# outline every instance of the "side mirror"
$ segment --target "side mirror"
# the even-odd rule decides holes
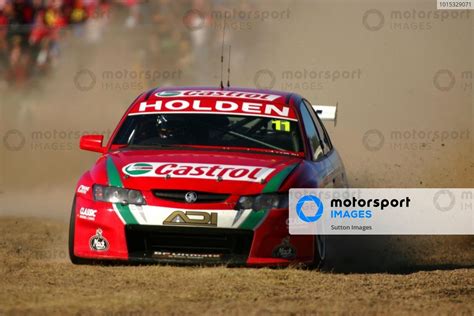
[[[105,153],[106,149],[106,148],[102,146],[102,144],[104,137],[103,135],[83,135],[80,139],[80,148],[83,150],[92,151],[94,152]]]

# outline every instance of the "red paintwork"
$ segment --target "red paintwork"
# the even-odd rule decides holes
[[[87,150],[96,152],[103,153],[105,152],[105,148],[102,145],[104,137],[103,135],[85,135],[80,138],[80,148],[83,150]]]
[[[113,210],[111,203],[93,201],[92,186],[96,184],[108,185],[106,161],[110,157],[119,171],[124,188],[141,190],[148,205],[176,208],[211,210],[232,209],[241,195],[259,195],[267,183],[240,181],[219,181],[209,179],[149,177],[125,177],[121,169],[130,164],[138,162],[157,163],[166,162],[180,164],[192,163],[199,164],[234,165],[269,168],[275,169],[267,178],[267,181],[286,167],[292,165],[298,165],[280,187],[279,192],[288,192],[289,188],[308,187],[323,187],[332,184],[329,179],[344,170],[339,158],[335,151],[325,161],[314,163],[308,160],[310,153],[306,150],[300,153],[275,151],[275,150],[241,148],[224,148],[204,146],[183,147],[182,149],[167,150],[129,150],[110,145],[119,127],[127,116],[137,112],[142,102],[153,104],[161,100],[173,100],[173,97],[156,97],[156,92],[164,91],[199,89],[203,95],[217,88],[182,88],[158,90],[140,95],[131,105],[121,120],[109,141],[103,148],[103,154],[92,168],[83,175],[77,185],[74,211],[75,223],[74,246],[74,255],[83,258],[112,259],[129,260],[124,231],[124,225]],[[288,209],[270,210],[267,216],[254,231],[254,237],[247,265],[284,265],[300,262],[310,262],[313,258],[313,236],[289,236],[287,221],[288,217]],[[188,204],[161,200],[153,196],[150,190],[159,188],[202,191],[218,193],[232,193],[226,202],[202,204]],[[299,109],[290,102],[286,104],[289,94],[280,92],[245,89],[231,89],[240,93],[262,94],[262,100],[275,105],[280,109],[289,108],[288,115],[293,119],[299,119]],[[288,236],[290,244],[296,249],[297,256],[292,259],[274,258],[271,252]],[[89,246],[89,240],[96,232],[100,227],[110,244],[109,250],[102,252],[92,251]],[[245,102],[261,102],[251,99],[230,97],[200,96],[185,98],[189,101],[199,100],[204,104],[211,104],[217,100],[229,101],[241,104]],[[97,151],[99,138],[95,137],[81,139],[81,148]],[[98,210],[95,221],[79,218],[82,207]],[[91,188],[85,193],[80,191],[81,185]],[[274,95],[273,100],[267,101],[268,95]],[[309,145],[305,139],[305,149]]]
[[[96,220],[92,221],[76,217],[76,226],[81,228],[75,230],[75,243],[74,247],[75,255],[79,257],[99,257],[105,259],[128,259],[128,255],[125,237],[123,230],[124,226],[113,210],[110,203],[101,202],[97,202],[80,196],[76,197],[75,211],[77,215],[82,207],[92,208],[98,210]],[[89,246],[89,241],[91,236],[95,235],[98,227],[99,227],[103,230],[103,234],[112,246],[108,251],[99,253],[93,253]]]

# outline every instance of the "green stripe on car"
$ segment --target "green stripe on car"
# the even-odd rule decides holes
[[[108,157],[106,163],[107,174],[109,186],[113,186],[123,188],[123,184],[119,173],[111,157]],[[119,203],[114,203],[121,216],[125,222],[125,224],[139,224],[133,215],[128,205],[126,205]]]
[[[281,171],[273,177],[270,180],[263,189],[261,193],[272,193],[277,192],[283,182],[287,177],[293,170],[297,165],[298,164],[295,164],[288,166]]]
[[[277,192],[283,182],[293,170],[297,165],[296,163],[285,168],[273,177],[266,185],[263,189],[261,193],[273,193]],[[268,214],[268,210],[260,210],[258,211],[252,211],[239,227],[241,229],[255,229],[262,221],[266,216]]]
[[[242,223],[239,227],[241,229],[253,229],[260,223],[262,219],[266,216],[267,212],[266,210],[261,210],[259,211],[252,211]]]

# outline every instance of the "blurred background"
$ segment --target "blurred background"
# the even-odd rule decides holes
[[[344,160],[354,187],[474,187],[472,74],[473,56],[473,17],[470,11],[437,11],[435,1],[349,1],[244,1],[194,0],[182,1],[160,0],[0,0],[0,212],[67,216],[76,180],[97,158],[96,154],[78,151],[79,136],[86,133],[100,133],[110,135],[124,111],[138,94],[152,87],[191,85],[217,86],[220,79],[220,58],[223,26],[227,28],[225,39],[225,58],[231,44],[231,83],[235,86],[277,89],[299,93],[316,104],[339,104],[338,125],[326,124],[334,141]]]
[[[80,135],[91,133],[110,135],[125,110],[138,94],[152,87],[191,85],[218,86],[220,79],[220,59],[223,29],[226,24],[225,55],[227,64],[228,45],[232,45],[231,84],[235,86],[276,89],[299,93],[315,104],[339,105],[338,124],[326,123],[331,136],[345,162],[352,187],[474,187],[472,70],[473,66],[473,11],[437,11],[435,1],[336,1],[284,0],[260,1],[188,0],[0,0],[0,215],[35,216],[67,220],[77,179],[93,164],[98,155],[78,150]]]

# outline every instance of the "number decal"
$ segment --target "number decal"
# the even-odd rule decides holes
[[[277,131],[281,131],[290,132],[290,123],[289,121],[279,120],[272,120],[272,125],[274,125],[274,129]]]

